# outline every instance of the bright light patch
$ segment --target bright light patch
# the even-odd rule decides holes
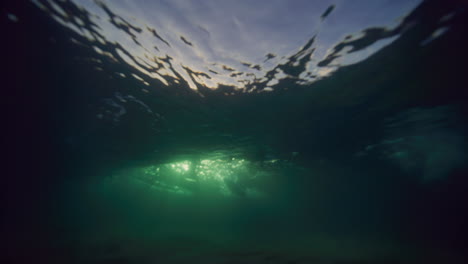
[[[183,162],[178,162],[167,164],[164,166],[168,166],[176,172],[179,173],[185,173],[189,171],[191,166],[191,162],[189,161],[181,161]]]
[[[213,188],[224,194],[232,194],[233,189],[240,193],[244,188],[246,193],[248,188],[245,184],[255,178],[258,173],[254,165],[250,162],[243,159],[233,158],[228,159],[207,159],[185,160],[158,165],[154,165],[138,169],[134,172],[133,177],[150,185],[159,190],[165,190],[167,191],[184,189],[191,193],[202,188],[213,190]]]

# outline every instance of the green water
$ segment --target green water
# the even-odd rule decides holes
[[[6,169],[2,175],[5,211],[1,226],[5,263],[390,263],[465,263],[467,239],[467,106],[464,91],[466,87],[466,5],[460,1],[396,1],[392,3],[363,1],[355,5],[334,1],[312,4],[299,1],[271,4],[203,1],[200,5],[157,1],[150,3],[63,1],[8,2],[2,10],[5,51],[5,137]],[[307,27],[297,21],[316,23]],[[260,14],[251,10],[271,10]],[[258,37],[258,46],[250,43]]]

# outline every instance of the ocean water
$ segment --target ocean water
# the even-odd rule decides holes
[[[466,263],[468,239],[467,83],[466,78],[468,6],[464,1],[411,0],[309,1],[246,1],[167,1],[33,0],[1,3],[3,138],[5,169],[2,174],[2,263],[402,263]]]

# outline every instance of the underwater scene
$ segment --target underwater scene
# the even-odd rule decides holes
[[[8,0],[1,3],[2,61],[2,141],[5,169],[2,174],[1,263],[177,264],[182,263],[218,264],[319,264],[468,263],[468,40],[468,1],[461,0],[151,0]]]

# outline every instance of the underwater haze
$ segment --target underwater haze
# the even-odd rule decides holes
[[[204,0],[194,1],[172,0],[11,0],[1,4],[3,149],[5,168],[2,174],[1,263],[94,263],[98,264],[149,263],[259,263],[272,264],[468,263],[468,103],[467,90],[468,2],[461,0],[289,0]]]

